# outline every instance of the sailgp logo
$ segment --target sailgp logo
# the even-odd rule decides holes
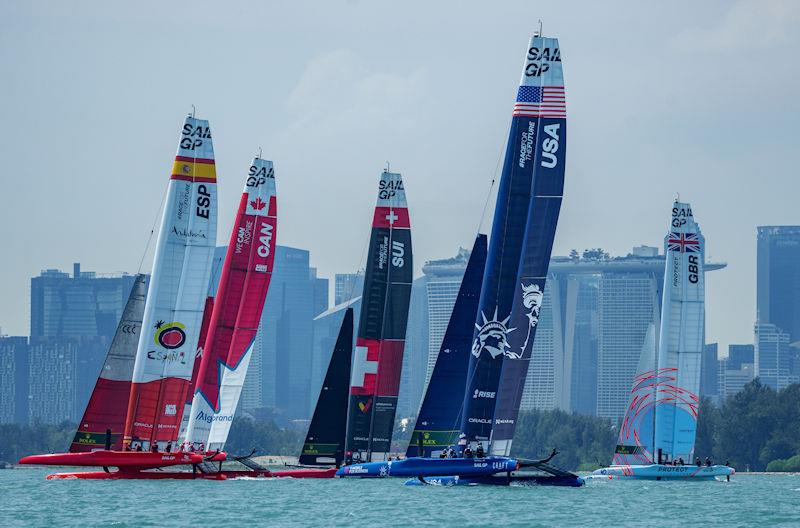
[[[472,353],[475,357],[479,357],[485,349],[493,359],[501,355],[507,355],[509,346],[507,340],[507,334],[516,329],[507,327],[510,316],[501,321],[498,319],[496,307],[493,319],[488,320],[483,312],[480,313],[483,320],[483,325],[475,325],[478,330],[478,334],[475,338],[472,348]]]
[[[521,347],[519,352],[509,351],[507,356],[512,359],[520,359],[524,354],[534,330],[538,323],[541,306],[543,298],[543,293],[537,283],[527,285],[520,283],[521,289],[523,306],[530,311],[526,314],[529,321],[528,332],[525,340]]]

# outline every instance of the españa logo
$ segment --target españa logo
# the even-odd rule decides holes
[[[154,340],[156,344],[164,348],[171,350],[179,348],[184,344],[186,340],[185,325],[179,322],[173,322],[165,323],[159,320],[155,325],[156,331],[154,335]]]

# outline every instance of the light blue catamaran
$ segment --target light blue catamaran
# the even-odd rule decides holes
[[[709,479],[733,475],[734,470],[728,466],[704,464],[695,457],[694,450],[699,404],[700,365],[704,339],[704,285],[705,241],[689,204],[676,201],[673,205],[670,228],[665,240],[665,268],[660,329],[660,337],[656,348],[655,325],[651,325],[647,333],[625,416],[621,425],[612,466],[594,471],[592,478]]]

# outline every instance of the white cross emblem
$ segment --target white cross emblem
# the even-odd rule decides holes
[[[367,354],[368,348],[365,346],[356,346],[355,350],[354,359],[353,372],[351,380],[351,386],[356,387],[365,387],[365,375],[368,373],[377,374],[378,368],[378,361],[367,360]]]
[[[391,208],[389,214],[385,217],[389,222],[390,225],[393,225],[395,221],[400,218],[394,213],[394,212]]]

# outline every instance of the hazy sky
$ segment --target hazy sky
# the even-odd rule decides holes
[[[28,333],[30,278],[46,268],[71,269],[72,261],[97,272],[136,271],[167,182],[183,116],[196,104],[198,117],[211,120],[220,185],[219,242],[226,243],[249,161],[259,148],[275,162],[279,205],[278,243],[311,250],[312,264],[328,277],[360,267],[380,173],[386,161],[403,174],[410,208],[417,274],[425,260],[452,256],[460,246],[470,246],[502,151],[528,38],[542,18],[545,35],[560,38],[567,91],[569,126],[566,186],[554,253],[600,246],[617,256],[642,243],[661,247],[674,194],[690,202],[706,237],[710,258],[728,261],[728,268],[707,277],[707,340],[751,343],[755,310],[756,225],[800,223],[800,153],[800,3],[791,1],[713,2],[433,2],[429,1],[271,2],[39,2],[0,0],[0,325],[5,334]]]

